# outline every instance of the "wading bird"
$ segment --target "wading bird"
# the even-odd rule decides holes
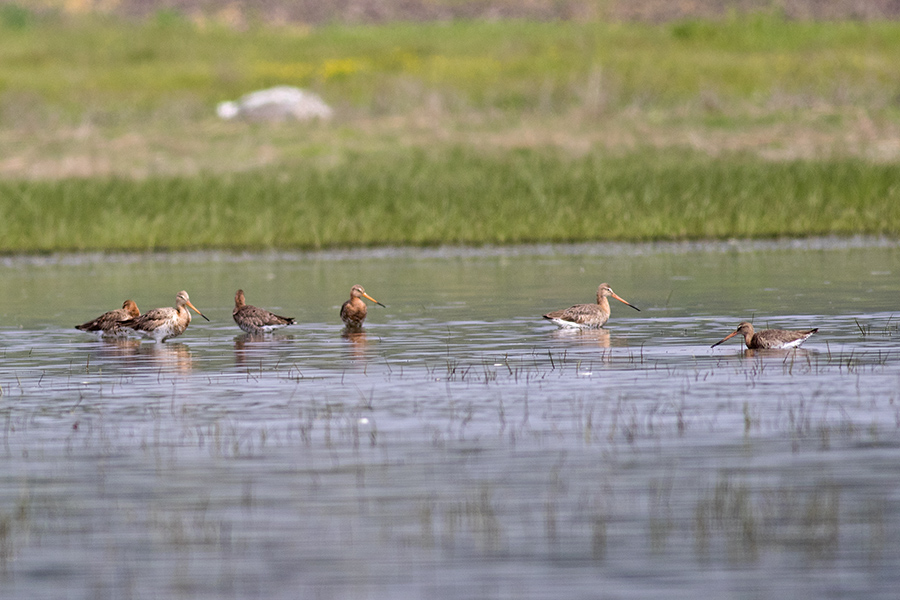
[[[346,327],[352,329],[357,329],[361,328],[367,314],[367,304],[361,299],[364,297],[378,305],[384,307],[384,305],[367,294],[362,286],[358,285],[354,285],[351,289],[351,298],[343,304],[340,311],[341,318]]]
[[[191,308],[199,315],[208,321],[210,320],[193,306],[186,291],[180,291],[176,296],[176,307],[166,307],[153,309],[137,317],[121,322],[121,327],[130,329],[141,335],[159,342],[178,336],[183,333],[191,322],[191,315],[187,308]]]
[[[97,334],[101,336],[107,336],[120,337],[126,335],[127,332],[120,326],[123,321],[139,316],[140,312],[135,302],[129,299],[123,303],[122,308],[109,311],[91,321],[75,326],[75,328],[83,331]]]
[[[799,347],[805,340],[818,331],[817,327],[810,330],[788,330],[770,329],[754,332],[753,325],[749,322],[741,322],[735,331],[710,347],[714,347],[739,334],[743,335],[747,349],[786,349]]]
[[[295,319],[276,315],[268,310],[245,304],[244,290],[238,289],[235,295],[235,307],[233,311],[233,319],[242,330],[250,334],[269,333],[275,330],[296,323]]]
[[[543,318],[548,319],[560,327],[569,328],[600,328],[607,322],[610,316],[610,307],[607,297],[612,297],[636,310],[641,311],[639,309],[614,293],[610,286],[606,283],[601,283],[597,291],[597,299],[595,304],[578,304],[566,309],[554,311],[543,315]]]

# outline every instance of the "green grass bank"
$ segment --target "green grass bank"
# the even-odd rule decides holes
[[[63,16],[6,8],[0,11],[0,241],[2,253],[101,250],[320,248],[347,246],[461,244],[871,234],[900,235],[897,168],[900,155],[900,22],[791,22],[767,14],[671,23],[480,21],[323,26],[228,24],[165,12],[137,22],[105,16]],[[217,102],[280,83],[317,91],[337,112],[331,123],[274,125],[219,121],[213,113]]]
[[[595,153],[575,158],[560,152],[521,150],[492,155],[459,148],[429,151],[413,150],[387,155],[361,154],[329,167],[262,170],[239,174],[195,177],[103,178],[1,182],[0,193],[7,200],[0,211],[0,251],[8,253],[95,250],[323,248],[341,246],[523,243],[796,236],[861,233],[895,235],[900,234],[900,187],[895,166],[874,164],[859,160],[772,162],[749,156],[714,158],[694,153],[647,152],[615,157]]]

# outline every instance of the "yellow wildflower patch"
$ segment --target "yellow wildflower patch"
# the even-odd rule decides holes
[[[287,63],[279,62],[265,61],[254,64],[254,69],[255,75],[259,78],[276,81],[289,84],[306,82],[312,77],[316,70],[314,66],[310,64],[301,62],[293,62]]]
[[[350,76],[365,70],[363,61],[355,58],[350,57],[348,58],[326,60],[320,67],[320,75],[324,80],[328,80]]]

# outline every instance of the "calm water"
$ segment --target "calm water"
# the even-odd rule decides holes
[[[550,247],[247,256],[221,254],[5,259],[0,263],[0,597],[57,598],[748,598],[895,598],[900,581],[900,244],[874,240],[791,243]],[[195,320],[184,335],[165,344],[99,341],[72,328],[132,297],[143,310],[170,305],[181,288],[212,321]],[[546,311],[590,300],[602,280],[643,311],[616,303],[605,331],[562,333],[539,317]],[[798,352],[747,354],[735,339],[712,350],[709,346],[751,317],[758,326],[821,329]],[[248,302],[297,319],[299,324],[270,337],[246,337],[231,321],[233,293],[243,287]],[[365,334],[343,337],[337,311],[355,282],[388,307],[371,307]]]

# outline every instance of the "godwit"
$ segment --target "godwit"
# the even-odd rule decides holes
[[[186,291],[180,291],[176,296],[176,307],[166,307],[153,309],[139,316],[119,323],[121,327],[128,328],[146,337],[153,339],[158,342],[162,342],[170,338],[175,337],[183,333],[191,322],[191,315],[187,308],[188,306],[209,322],[209,319],[193,306]]]
[[[233,319],[242,330],[248,333],[270,333],[279,328],[296,323],[295,319],[276,315],[266,310],[250,305],[245,304],[245,296],[243,290],[239,288],[235,295],[235,307],[233,310]]]
[[[341,318],[347,328],[356,329],[361,328],[367,314],[367,304],[360,298],[364,297],[377,304],[383,307],[384,305],[367,294],[361,285],[354,285],[351,289],[351,298],[342,305],[340,313]]]
[[[74,326],[79,330],[87,332],[95,333],[101,336],[111,336],[118,337],[127,334],[120,326],[123,321],[139,316],[140,312],[135,302],[129,299],[122,304],[122,309],[117,309],[107,312],[93,320],[80,325]]]
[[[575,328],[600,328],[607,322],[610,316],[610,306],[606,297],[612,297],[636,310],[640,310],[616,294],[607,283],[603,283],[598,287],[596,304],[578,304],[566,309],[554,311],[543,315],[544,319],[549,319],[560,327]]]
[[[743,334],[745,343],[748,349],[786,349],[798,347],[813,334],[817,332],[817,328],[809,330],[788,330],[770,329],[754,332],[753,325],[749,322],[741,322],[735,331],[710,347],[714,347],[739,334]]]

